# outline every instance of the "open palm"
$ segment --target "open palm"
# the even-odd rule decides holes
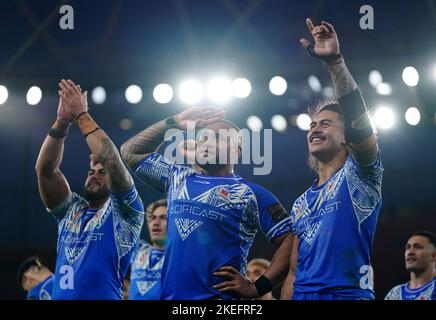
[[[222,108],[214,107],[192,107],[180,113],[175,116],[175,120],[178,127],[183,130],[187,130],[188,121],[195,122],[195,126],[204,127],[214,122],[224,119],[226,112]]]

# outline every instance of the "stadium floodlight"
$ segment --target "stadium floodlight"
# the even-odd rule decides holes
[[[416,107],[411,107],[406,111],[405,116],[406,121],[409,125],[414,126],[418,125],[421,119],[421,115],[419,109],[415,108]]]
[[[384,82],[377,85],[376,91],[377,89],[378,94],[385,96],[388,96],[392,94],[392,88],[390,84]]]
[[[322,87],[321,83],[318,78],[314,75],[310,75],[308,79],[308,83],[310,88],[311,88],[313,92],[319,93],[322,91]]]
[[[198,103],[203,99],[204,95],[204,90],[203,85],[197,80],[193,79],[189,79],[184,81],[183,81],[179,88],[179,94],[180,98],[184,103],[189,104],[194,104]]]
[[[37,86],[32,86],[28,91],[26,95],[26,99],[28,104],[34,106],[32,105],[36,105],[41,101],[42,97],[42,90]]]
[[[296,119],[296,123],[299,129],[305,131],[311,130],[310,129],[310,125],[312,121],[309,115],[305,113],[301,113],[303,114],[299,114]]]
[[[247,118],[247,125],[250,130],[257,132],[261,131],[263,127],[263,125],[262,121],[259,117],[252,115]]]
[[[283,77],[279,76],[275,76],[270,80],[269,85],[270,92],[274,95],[280,96],[282,95],[286,92],[287,88],[287,83],[285,79]]]
[[[173,99],[174,93],[172,88],[169,84],[163,83],[156,85],[153,91],[153,96],[156,102],[160,103],[161,104],[165,104],[169,103]]]
[[[207,90],[208,96],[211,102],[218,104],[224,104],[230,101],[232,97],[232,82],[228,79],[224,77],[215,77],[208,83]]]
[[[404,82],[407,86],[414,87],[418,85],[420,77],[418,72],[415,67],[409,66],[403,70],[402,77]]]
[[[252,90],[252,87],[250,81],[244,78],[238,78],[232,81],[232,92],[234,97],[241,99],[247,98],[250,94]]]
[[[273,129],[279,132],[284,132],[287,128],[287,121],[285,117],[281,115],[274,115],[271,119],[271,125]]]
[[[141,101],[143,96],[143,92],[141,88],[137,85],[131,85],[126,89],[125,93],[125,97],[128,102],[132,104],[137,104]]]
[[[372,70],[369,74],[369,82],[374,88],[378,88],[376,87],[383,82],[383,78],[381,74],[378,70]]]
[[[2,85],[0,85],[0,105],[4,104],[7,101],[8,97],[8,91],[6,87]]]
[[[105,89],[101,86],[98,86],[93,89],[91,96],[94,103],[95,104],[102,104],[105,102],[106,98],[106,93]]]
[[[374,121],[377,128],[386,130],[392,128],[395,122],[395,115],[391,107],[383,106],[383,105],[378,107],[374,113]]]

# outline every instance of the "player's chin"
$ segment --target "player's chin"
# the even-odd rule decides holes
[[[89,200],[100,199],[105,198],[109,196],[109,191],[107,187],[105,186],[98,186],[100,187],[95,186],[91,186],[89,187],[85,187],[85,197]]]
[[[420,268],[420,266],[416,263],[414,262],[410,263],[406,262],[406,271],[411,272],[419,272],[424,268]]]
[[[310,144],[309,147],[309,153],[314,157],[318,159],[322,159],[323,158],[330,153],[330,151],[327,147],[326,145],[316,144]]]

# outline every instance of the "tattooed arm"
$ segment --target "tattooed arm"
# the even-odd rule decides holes
[[[133,168],[150,154],[157,151],[160,145],[163,143],[164,139],[165,133],[169,128],[166,120],[162,120],[145,129],[125,142],[121,147],[121,154],[123,159],[129,168]]]
[[[360,91],[356,83],[346,65],[343,57],[340,52],[340,48],[338,38],[333,26],[329,23],[324,21],[318,26],[314,26],[311,20],[306,19],[307,26],[313,37],[316,45],[312,46],[308,40],[302,38],[300,41],[303,46],[311,56],[323,60],[328,67],[332,78],[335,89],[336,97],[344,119],[345,138],[348,146],[348,150],[358,164],[365,165],[373,163],[377,157],[378,149],[377,139],[375,134],[372,129],[366,107]]]
[[[357,89],[357,85],[351,74],[348,69],[343,58],[339,57],[338,59],[328,65],[329,69],[333,82],[335,90],[335,95],[338,100],[352,93]]]
[[[164,140],[165,133],[169,128],[167,118],[152,125],[128,140],[121,147],[121,155],[126,164],[131,168],[135,166],[148,156],[150,154],[156,152],[161,144]],[[192,107],[172,117],[174,118],[175,126],[182,130],[186,130],[189,121],[195,122],[196,125],[200,127],[204,127],[211,123],[221,120],[224,118],[226,112],[222,108],[208,107]]]
[[[66,109],[75,116],[80,129],[86,138],[87,143],[92,153],[94,162],[101,163],[108,175],[108,184],[109,190],[113,193],[120,194],[129,191],[133,184],[133,181],[128,170],[122,161],[117,149],[104,131],[102,131],[88,113],[87,98],[87,91],[83,94],[78,86],[77,86],[70,80],[66,81],[62,80],[60,84],[62,90],[60,92],[61,96],[66,102]]]
[[[103,130],[97,130],[97,131],[87,136],[86,141],[93,155],[94,161],[102,164],[106,171],[108,176],[108,187],[111,192],[117,194],[121,194],[130,190],[133,184],[133,181],[128,170],[124,164],[116,147]]]

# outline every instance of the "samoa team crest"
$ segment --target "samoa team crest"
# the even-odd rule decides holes
[[[230,196],[230,192],[226,189],[228,188],[222,187],[221,187],[218,192],[220,195],[221,196],[224,198],[228,198]]]

